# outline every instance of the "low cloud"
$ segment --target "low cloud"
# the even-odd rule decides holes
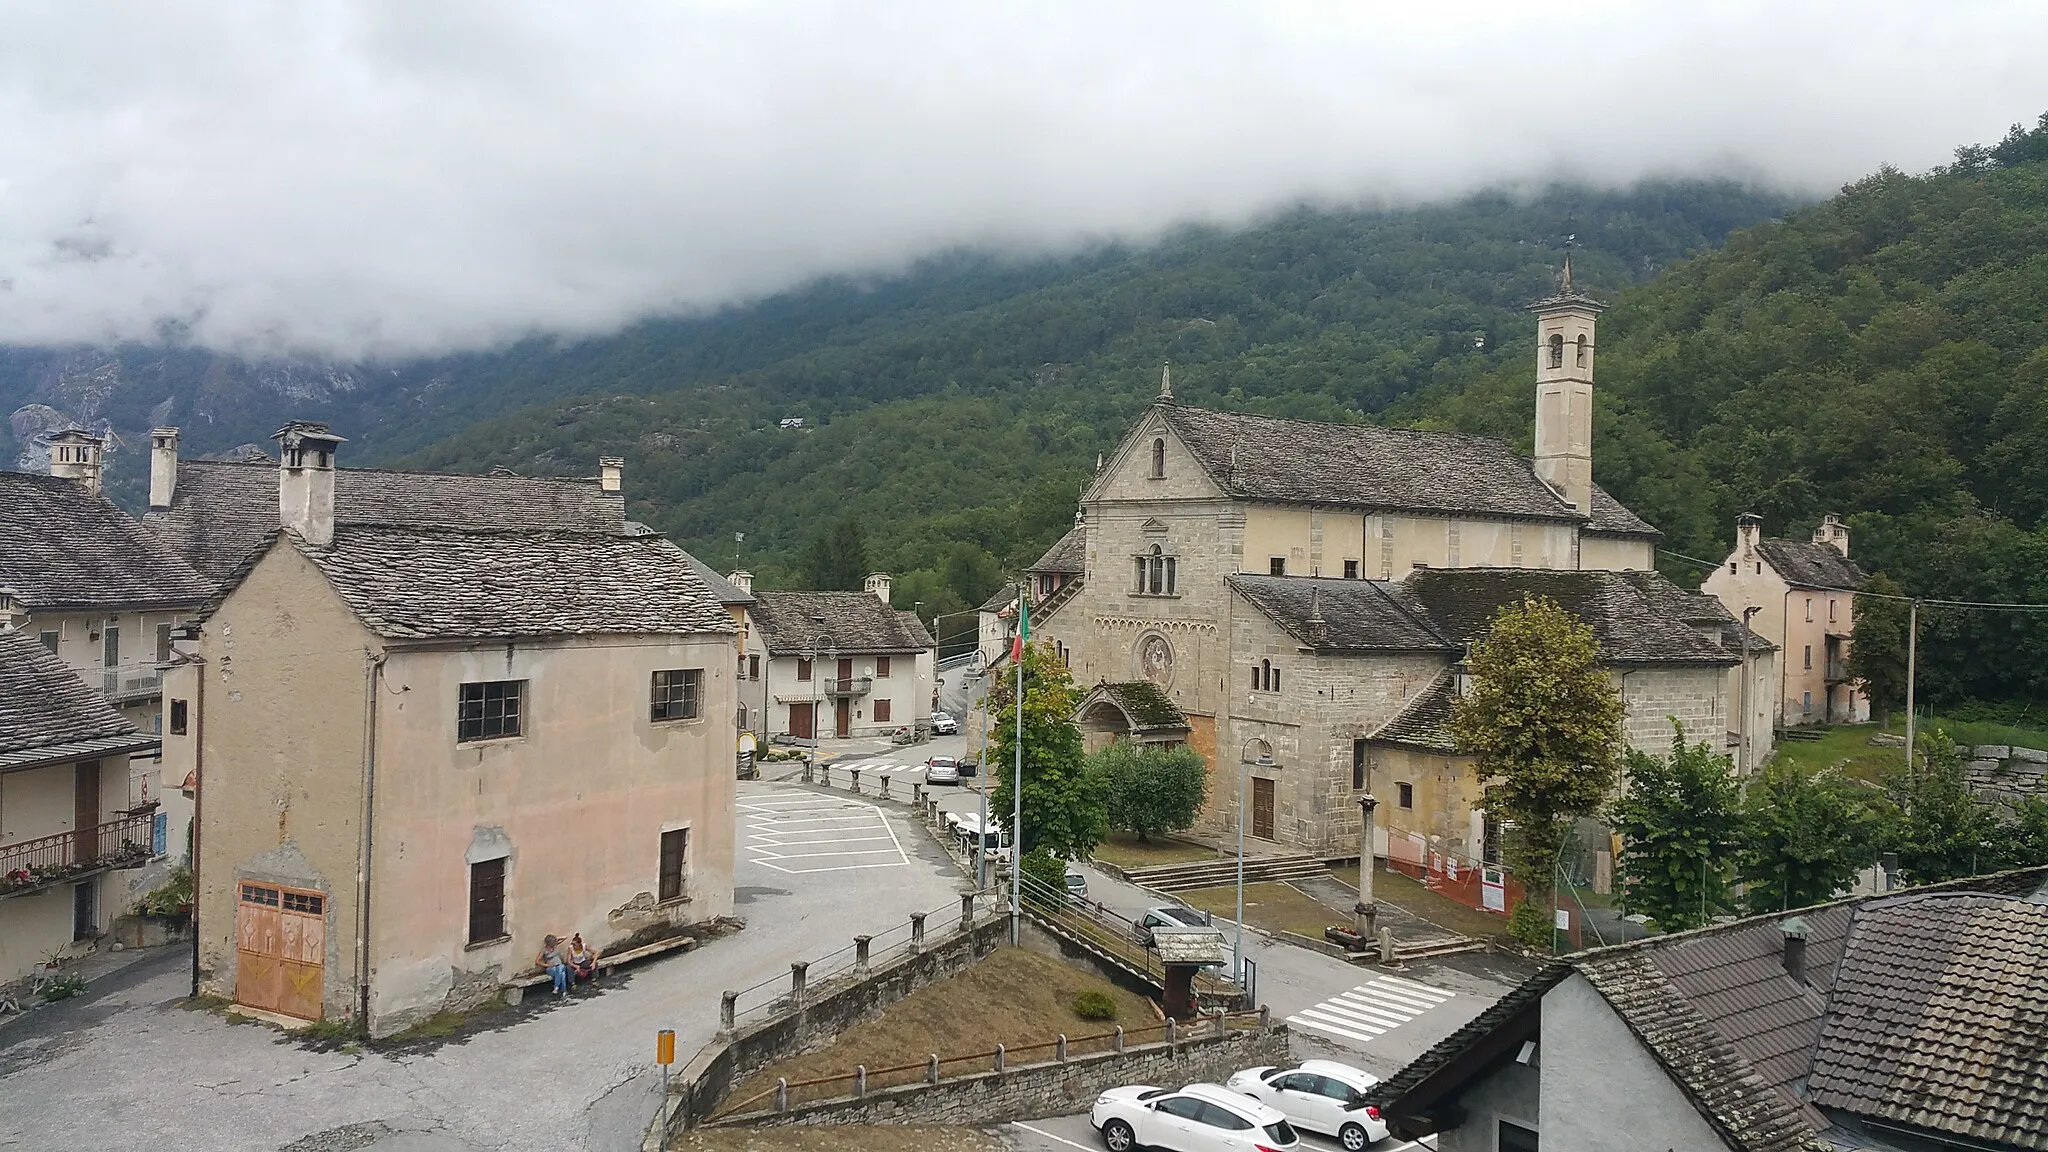
[[[484,346],[533,332],[596,333],[648,314],[715,307],[833,272],[885,271],[937,249],[964,244],[1030,251],[1146,234],[1183,220],[1238,221],[1292,201],[1415,200],[1562,177],[1616,184],[1651,175],[1734,175],[1820,194],[1886,163],[1921,170],[2048,108],[2048,6],[2032,3],[1433,4],[1172,2],[1064,4],[641,2],[143,0],[11,3],[0,17],[0,340],[14,343],[170,339],[250,353],[391,357]]]

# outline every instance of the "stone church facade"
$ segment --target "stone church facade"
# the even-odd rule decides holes
[[[1670,746],[1669,716],[1680,716],[1693,738],[1723,739],[1728,727],[1730,669],[1743,658],[1725,645],[1734,622],[1712,599],[1679,590],[1652,570],[1657,531],[1591,482],[1592,335],[1600,304],[1571,290],[1568,267],[1562,292],[1538,303],[1537,457],[1520,457],[1506,442],[1447,433],[1287,420],[1194,408],[1173,399],[1169,380],[1083,494],[1077,525],[1047,556],[1081,556],[1081,574],[1035,600],[1032,633],[1064,656],[1080,689],[1144,681],[1185,714],[1185,741],[1212,765],[1204,825],[1216,832],[1236,827],[1240,770],[1247,775],[1249,834],[1314,853],[1340,854],[1357,840],[1358,796],[1372,789],[1392,824],[1478,855],[1477,784],[1470,781],[1433,812],[1396,807],[1392,797],[1416,794],[1388,775],[1414,759],[1445,759],[1441,723],[1409,714],[1445,683],[1495,609],[1529,591],[1553,596],[1595,627],[1630,707],[1630,742],[1661,752]]]

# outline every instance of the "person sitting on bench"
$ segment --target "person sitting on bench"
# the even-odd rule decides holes
[[[579,933],[572,935],[569,947],[568,954],[569,966],[575,982],[594,981],[598,978],[598,953],[586,945]]]

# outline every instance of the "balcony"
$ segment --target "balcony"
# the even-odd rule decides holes
[[[1848,679],[1845,662],[1841,660],[1830,660],[1825,662],[1825,669],[1824,673],[1826,682],[1831,683],[1838,683]]]
[[[109,701],[117,706],[140,702],[161,695],[161,671],[154,664],[105,668],[102,672],[102,693]]]
[[[824,694],[830,697],[848,697],[866,695],[872,688],[872,677],[863,676],[825,680],[823,687]]]
[[[0,847],[0,897],[24,893],[110,869],[134,868],[145,864],[152,856],[154,807],[81,831],[60,833]]]

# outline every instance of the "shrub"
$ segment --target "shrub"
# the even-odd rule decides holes
[[[65,974],[52,978],[42,985],[39,994],[43,1001],[50,1003],[66,1000],[83,994],[85,990],[85,983],[82,978],[74,974]]]
[[[1066,863],[1041,847],[1034,849],[1022,857],[1021,864],[1025,876],[1034,883],[1028,884],[1025,898],[1036,907],[1046,910],[1052,910],[1064,905],[1067,899],[1065,883]]]
[[[1555,945],[1554,924],[1550,907],[1525,900],[1516,906],[1509,918],[1509,932],[1517,940],[1531,948],[1550,951]]]
[[[1113,998],[1106,993],[1098,990],[1086,990],[1077,994],[1072,1003],[1072,1009],[1075,1015],[1081,1019],[1091,1021],[1114,1021],[1117,1015],[1117,1007]]]

